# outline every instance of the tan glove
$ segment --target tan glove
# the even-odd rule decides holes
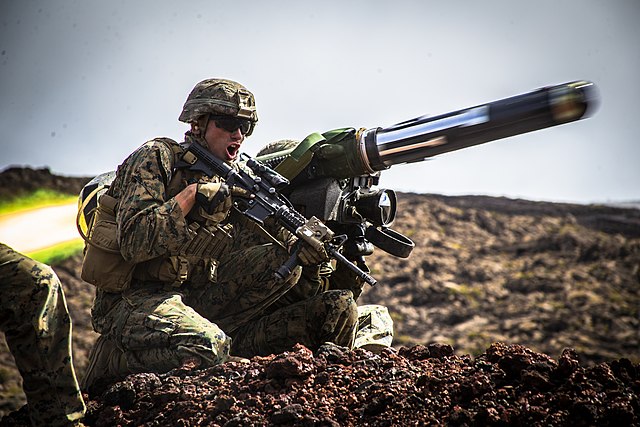
[[[305,242],[301,242],[301,247],[297,255],[302,265],[306,266],[317,265],[321,263],[330,259],[324,247],[321,247],[318,249],[313,248],[312,246]]]
[[[196,193],[196,202],[200,208],[200,213],[203,217],[218,223],[222,222],[226,217],[233,204],[232,197],[234,196],[248,198],[252,196],[250,192],[239,187],[234,186],[230,187],[221,182],[209,182],[205,183],[198,183]]]

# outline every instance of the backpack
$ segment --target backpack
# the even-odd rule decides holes
[[[76,225],[79,233],[83,240],[88,244],[88,233],[98,206],[98,200],[108,189],[116,176],[116,171],[112,170],[96,176],[81,189],[78,200],[78,211],[76,219]],[[168,138],[156,138],[155,140],[163,143],[173,151],[174,155],[174,165],[182,153],[182,149],[178,143]]]
[[[76,224],[79,233],[85,243],[83,264],[81,274],[82,279],[108,292],[121,292],[129,287],[136,264],[128,262],[122,257],[116,235],[116,213],[118,200],[110,196],[107,191],[116,177],[117,171],[109,171],[95,177],[83,187],[79,194]],[[175,165],[183,150],[179,144],[169,138],[158,138],[154,140],[166,145],[174,154],[173,164]]]
[[[95,214],[100,196],[105,193],[115,178],[117,172],[113,171],[109,171],[96,176],[83,187],[79,194],[78,203],[78,211],[76,219],[76,225],[79,233],[86,245],[88,240],[87,235]]]

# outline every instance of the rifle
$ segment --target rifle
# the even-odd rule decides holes
[[[252,220],[262,225],[267,218],[272,217],[287,230],[293,233],[316,249],[324,248],[329,255],[346,266],[367,283],[374,286],[377,282],[373,277],[346,258],[339,250],[348,237],[344,235],[337,235],[319,220],[313,216],[308,220],[292,206],[290,202],[278,192],[289,184],[288,180],[275,171],[243,153],[241,159],[253,173],[253,176],[241,168],[237,170],[213,155],[204,147],[196,143],[184,146],[185,150],[181,158],[177,163],[176,167],[185,167],[190,170],[203,173],[210,177],[215,175],[223,177],[227,186],[237,186],[246,190],[254,196],[250,199],[235,200],[235,208]],[[290,258],[275,273],[279,280],[286,278],[297,264],[297,253],[301,249],[298,243]]]
[[[374,252],[371,244],[395,256],[408,257],[414,246],[411,240],[389,228],[396,215],[397,199],[394,190],[373,188],[378,184],[380,172],[396,164],[418,162],[435,155],[578,120],[585,117],[595,109],[597,102],[595,84],[585,81],[575,81],[541,89],[481,105],[432,117],[423,116],[384,128],[362,129],[346,128],[310,135],[294,147],[282,149],[272,153],[259,156],[255,158],[283,176],[291,182],[278,190],[305,216],[312,215],[322,220],[332,229],[348,236],[342,252],[359,265],[364,265],[364,257]]]

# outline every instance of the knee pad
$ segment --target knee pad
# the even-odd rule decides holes
[[[377,305],[364,305],[358,307],[358,324],[354,347],[366,349],[375,353],[381,352],[383,348],[391,347],[394,332],[393,327],[393,321],[386,306]]]

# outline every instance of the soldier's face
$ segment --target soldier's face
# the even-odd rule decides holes
[[[232,162],[236,160],[239,154],[240,148],[245,137],[239,128],[231,132],[220,127],[216,124],[215,120],[209,120],[207,126],[204,137],[209,150],[213,155],[222,160],[228,162]]]

